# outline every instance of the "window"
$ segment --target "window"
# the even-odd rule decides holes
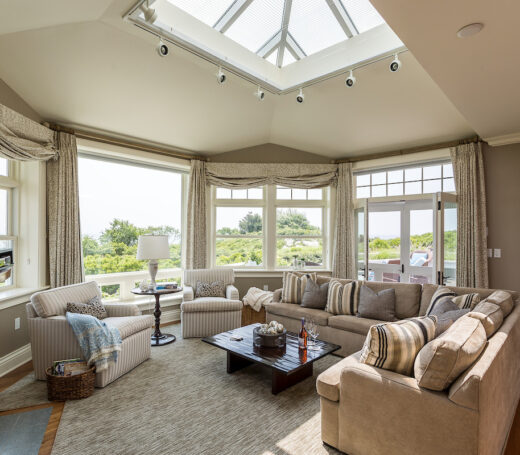
[[[327,266],[328,234],[328,209],[329,189],[294,189],[270,185],[266,187],[243,190],[220,188],[213,188],[214,231],[213,260],[215,266],[226,266],[269,269],[286,268],[293,265],[295,261],[304,262],[306,267],[322,268]]]
[[[452,165],[451,162],[437,163],[413,166],[402,168],[364,172],[356,175],[356,198],[362,198],[394,196],[422,194],[441,192],[454,192],[455,188]]]
[[[170,252],[170,259],[160,260],[157,281],[180,281],[181,277],[182,250],[181,245],[186,175],[178,170],[166,167],[152,166],[130,161],[122,161],[80,153],[79,161],[79,184],[82,239],[84,269],[88,279],[95,279],[100,285],[105,299],[125,299],[131,297],[130,290],[142,280],[148,278],[148,261],[137,261],[136,256],[138,237],[143,234],[165,234],[169,236]]]
[[[14,252],[17,238],[13,234],[13,192],[19,183],[11,176],[9,160],[0,157],[0,288],[4,289],[15,285],[14,274],[14,269],[11,267],[14,262]]]

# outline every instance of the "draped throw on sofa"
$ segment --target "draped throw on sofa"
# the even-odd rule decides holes
[[[8,159],[23,161],[36,160],[47,161],[47,216],[50,284],[52,288],[82,282],[83,278],[81,250],[81,239],[79,217],[79,202],[77,168],[77,154],[76,139],[74,135],[54,131],[0,104],[0,156]]]
[[[454,173],[458,204],[457,229],[457,286],[468,287],[488,288],[488,273],[486,227],[486,198],[484,168],[481,146],[481,142],[475,143],[462,144],[450,149]]]

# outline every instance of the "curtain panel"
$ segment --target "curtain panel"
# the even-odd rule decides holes
[[[9,159],[22,161],[35,160],[48,160],[52,158],[57,158],[58,151],[55,140],[55,133],[48,128],[0,104],[0,156]]]
[[[484,168],[481,142],[460,145],[450,149],[451,158],[453,165],[458,204],[457,223],[457,286],[488,288],[488,273],[486,229],[487,225],[486,216],[486,198]]]
[[[56,134],[56,142],[59,153],[59,159],[47,161],[47,214],[50,284],[52,288],[78,283],[84,280],[82,264],[82,256],[80,222],[76,136],[61,132]]]
[[[355,235],[353,185],[352,163],[342,163],[338,165],[338,177],[336,193],[336,222],[334,232],[334,244],[332,260],[332,276],[342,278],[356,279],[355,254]]]
[[[274,184],[288,187],[309,189],[326,187],[337,183],[337,165],[329,164],[301,164],[279,163],[211,163],[206,163],[206,176],[207,184],[233,189],[243,189],[256,187],[269,184]]]
[[[200,160],[191,160],[191,166],[188,195],[187,218],[186,249],[186,268],[191,269],[208,268],[207,253],[207,230],[206,221],[207,217],[206,206],[208,186],[206,178],[206,163]]]

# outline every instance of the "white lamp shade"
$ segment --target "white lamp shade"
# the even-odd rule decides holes
[[[139,260],[147,260],[166,259],[170,258],[170,254],[167,235],[143,235],[138,237],[138,245],[136,258]]]

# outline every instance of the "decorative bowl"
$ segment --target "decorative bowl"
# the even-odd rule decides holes
[[[262,347],[280,348],[285,346],[286,342],[286,335],[287,331],[284,327],[283,332],[274,334],[264,334],[260,333],[260,327],[255,327],[253,330],[253,342],[255,346]]]

